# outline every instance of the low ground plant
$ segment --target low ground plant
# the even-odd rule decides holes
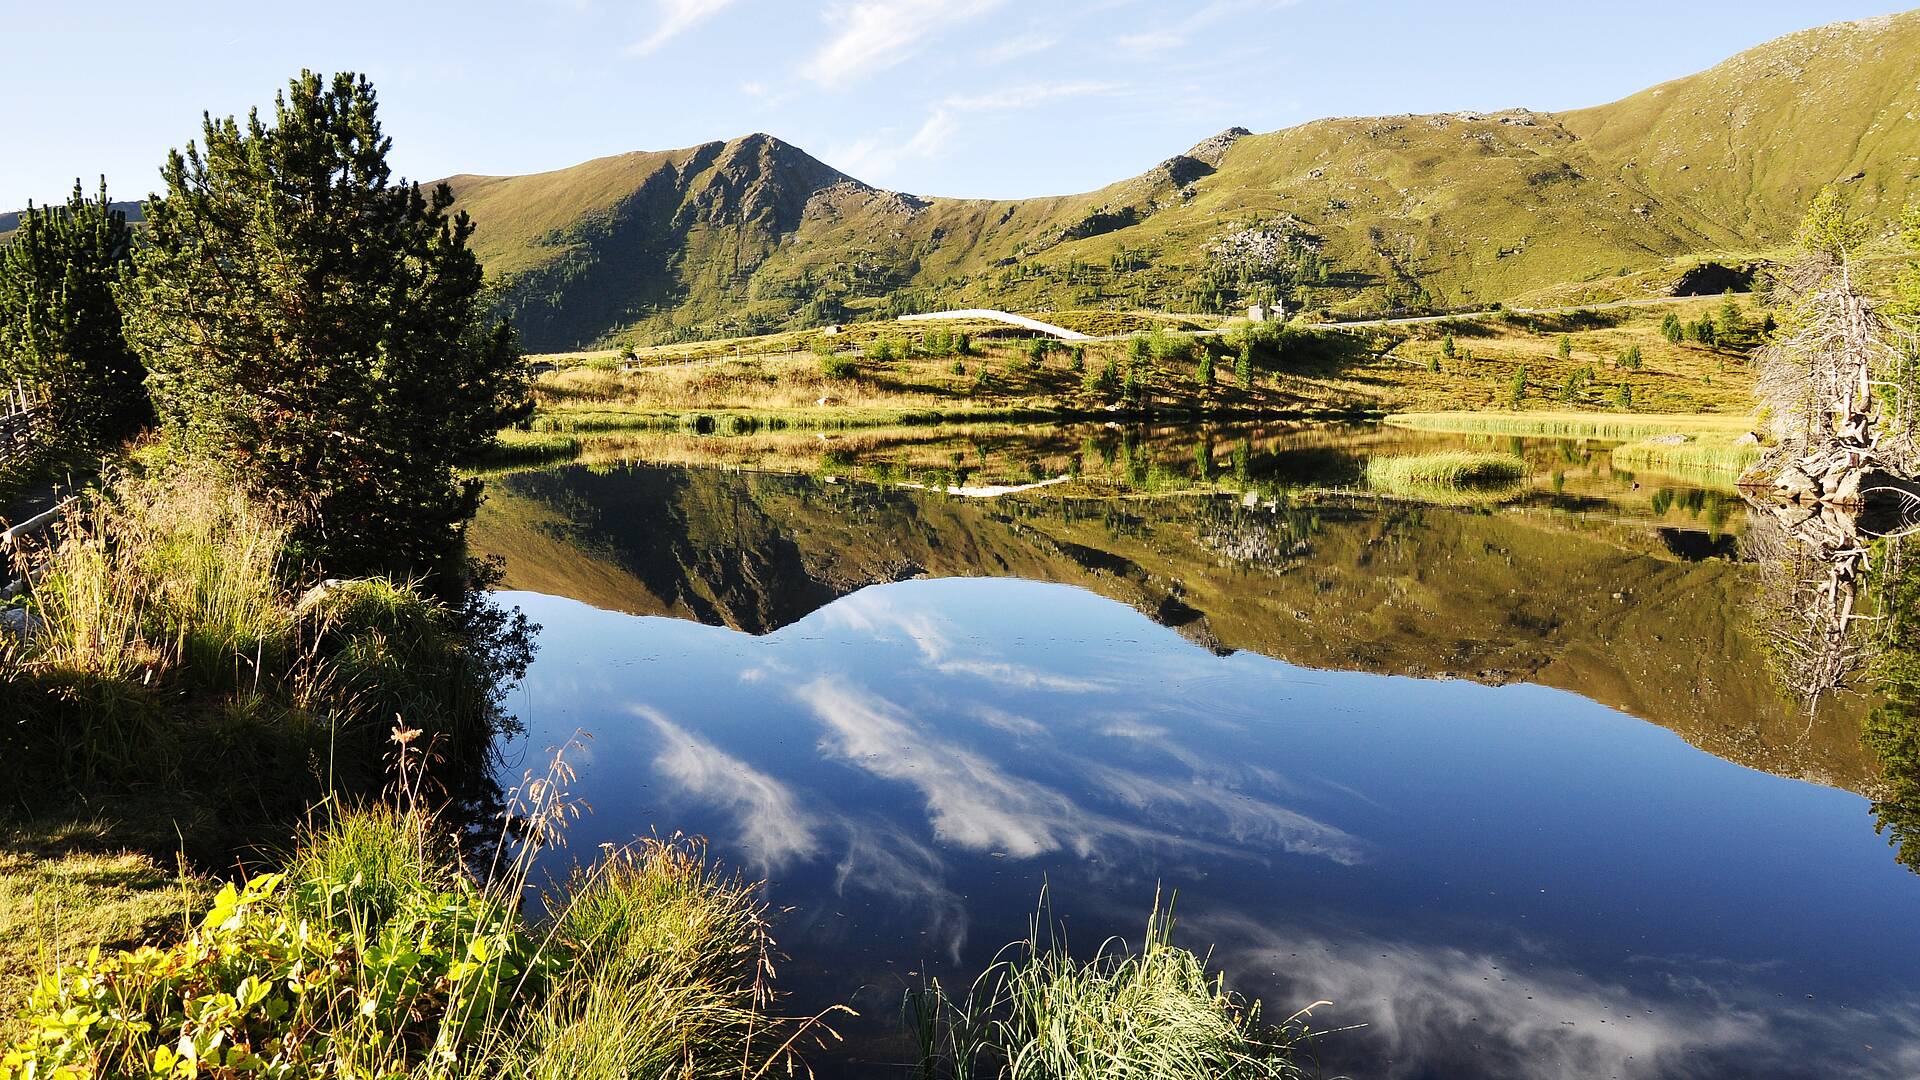
[[[284,870],[225,885],[190,931],[173,944],[93,953],[41,980],[25,1005],[28,1034],[0,1055],[0,1079],[64,1076],[342,1077],[750,1077],[791,1062],[798,1042],[815,1024],[773,1017],[763,904],[754,885],[716,870],[698,843],[647,840],[576,876],[569,891],[550,899],[550,918],[531,921],[520,914],[528,860],[521,857],[487,880],[468,876],[436,821],[406,806],[343,812],[307,834]],[[534,802],[555,809],[550,789]]]

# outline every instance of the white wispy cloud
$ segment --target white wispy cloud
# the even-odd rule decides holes
[[[937,736],[916,724],[894,703],[843,681],[824,677],[797,689],[796,694],[828,728],[822,749],[874,775],[916,787],[924,797],[935,837],[959,847],[979,851],[998,849],[1023,859],[1067,847],[1084,857],[1092,851],[1094,839],[1112,826],[1087,814],[1068,797],[1041,784],[1007,774],[992,760]]]
[[[1048,51],[1058,45],[1058,39],[1052,36],[1034,35],[1023,35],[1002,41],[986,49],[981,55],[982,62],[989,64],[1000,64]]]
[[[1174,49],[1185,44],[1199,32],[1210,29],[1230,18],[1250,18],[1282,8],[1294,6],[1300,0],[1212,0],[1191,10],[1185,17],[1135,33],[1123,35],[1114,40],[1122,50],[1138,54],[1145,54]]]
[[[735,0],[654,0],[656,15],[655,27],[649,35],[629,48],[630,53],[641,55],[652,53],[674,38],[712,17],[732,4]]]
[[[918,648],[927,667],[944,675],[972,677],[1012,687],[1067,692],[1083,692],[1107,688],[1104,681],[1063,675],[988,655],[962,656],[938,620],[922,611],[902,611],[887,594],[868,591],[848,597],[833,606],[829,619],[868,633],[900,632]],[[876,144],[868,148],[867,164],[894,162],[903,155],[929,156],[956,130],[950,112],[939,109],[899,151],[890,152]]]
[[[835,28],[834,35],[809,58],[800,71],[805,77],[827,88],[840,88],[897,65],[912,57],[931,36],[946,28],[978,17],[1004,5],[1005,0],[859,0],[829,8],[828,18]]]
[[[1216,910],[1183,921],[1187,934],[1215,944],[1214,958],[1225,970],[1282,972],[1280,986],[1258,988],[1268,1000],[1304,1000],[1309,992],[1338,1004],[1315,1013],[1314,1020],[1331,1027],[1353,1024],[1367,1058],[1383,1063],[1375,1075],[1393,1080],[1457,1071],[1463,1031],[1471,1031],[1473,1074],[1576,1080],[1597,1076],[1647,1080],[1684,1076],[1793,1074],[1821,1047],[1858,1046],[1869,1037],[1876,1046],[1832,1071],[1872,1078],[1911,1077],[1920,1059],[1920,1001],[1903,992],[1841,1010],[1778,1000],[1765,984],[1734,977],[1724,964],[1702,971],[1705,957],[1638,954],[1625,978],[1583,970],[1538,942],[1521,939],[1495,950],[1388,939],[1349,929],[1314,934]]]
[[[724,808],[735,818],[739,843],[751,862],[763,873],[774,872],[793,860],[810,858],[820,850],[814,817],[803,809],[797,796],[786,784],[744,762],[650,708],[636,706],[629,711],[654,725],[662,741],[654,762],[657,770],[688,792]]]
[[[1095,81],[1063,81],[1030,83],[1003,87],[983,94],[949,96],[943,103],[943,107],[965,111],[1012,110],[1029,108],[1064,99],[1109,95],[1124,89],[1123,84]]]
[[[932,157],[951,140],[957,130],[957,124],[949,111],[945,109],[936,109],[903,147],[903,155],[925,158]]]

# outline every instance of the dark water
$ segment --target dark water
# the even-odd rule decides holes
[[[901,992],[931,976],[962,985],[1002,945],[1024,935],[1043,888],[1078,949],[1141,932],[1157,891],[1178,894],[1179,942],[1211,954],[1232,985],[1281,1015],[1322,998],[1315,1027],[1365,1026],[1320,1041],[1323,1067],[1356,1076],[1908,1076],[1920,1072],[1920,884],[1876,830],[1871,795],[1886,796],[1883,762],[1861,735],[1874,695],[1830,695],[1811,710],[1778,676],[1743,511],[1724,494],[1582,462],[1575,494],[1543,467],[1532,494],[1491,510],[1261,494],[1296,440],[1350,475],[1339,440],[1308,432],[1250,443],[1232,491],[1154,495],[1075,484],[987,500],[814,477],[644,466],[567,467],[495,478],[475,541],[507,559],[509,598],[544,626],[541,655],[515,704],[531,731],[506,753],[514,775],[580,729],[592,737],[571,755],[594,811],[574,828],[574,853],[658,829],[707,835],[722,858],[768,880],[795,1010],[847,1001],[862,1012],[838,1053],[813,1059],[824,1075],[907,1075],[898,1019]],[[1131,452],[1194,463],[1187,436]],[[1563,447],[1527,444],[1530,460],[1566,460]]]

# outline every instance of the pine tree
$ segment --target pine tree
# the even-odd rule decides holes
[[[1558,340],[1557,345],[1557,355],[1562,360],[1566,360],[1570,358],[1572,353],[1572,343],[1570,337],[1566,335],[1561,335]]]
[[[1745,324],[1739,304],[1732,289],[1728,288],[1724,293],[1722,303],[1719,309],[1717,327],[1719,340],[1730,340],[1738,337],[1744,332]]]
[[[1456,354],[1456,345],[1454,337],[1450,331],[1444,338],[1441,347],[1441,356],[1449,360],[1454,359]]]
[[[1528,385],[1527,370],[1526,365],[1521,365],[1515,372],[1509,387],[1509,403],[1511,407],[1518,408],[1524,401]]]
[[[1254,383],[1253,352],[1251,341],[1242,341],[1238,351],[1235,368],[1236,379],[1241,389],[1249,391],[1253,388]]]
[[[1202,390],[1211,390],[1215,380],[1215,360],[1210,348],[1201,348],[1196,374],[1196,381]]]
[[[60,439],[70,445],[93,447],[132,431],[152,416],[143,382],[145,369],[126,341],[115,285],[131,257],[132,233],[123,212],[112,209],[103,178],[96,199],[86,199],[78,182],[64,208],[28,208],[12,241],[0,249],[0,383],[20,382],[45,392],[54,407],[54,427]]]
[[[1678,344],[1685,338],[1685,328],[1677,313],[1670,311],[1665,315],[1661,324],[1661,331],[1664,337],[1672,344]]]
[[[427,574],[447,588],[457,584],[459,540],[480,499],[480,483],[454,472],[492,444],[496,430],[530,410],[518,347],[510,326],[485,323],[481,307],[482,267],[468,245],[473,227],[444,184],[429,192],[391,175],[373,87],[364,77],[303,73],[277,98],[270,123],[252,111],[246,121],[206,119],[203,145],[172,152],[163,171],[166,195],[149,206],[149,245],[137,252],[129,289],[128,338],[153,372],[149,382],[163,424],[177,442],[222,465],[235,481],[293,516],[301,542],[325,573]]]

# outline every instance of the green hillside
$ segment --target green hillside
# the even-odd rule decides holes
[[[530,348],[554,351],[619,338],[648,343],[755,332],[950,306],[1225,311],[1276,294],[1297,308],[1361,311],[1468,306],[1544,293],[1586,301],[1670,290],[1683,265],[1701,258],[1748,257],[1784,243],[1807,197],[1825,182],[1851,182],[1863,210],[1883,212],[1907,200],[1920,173],[1920,12],[1801,31],[1702,72],[1600,107],[1559,114],[1526,112],[1329,119],[1259,136],[1232,128],[1132,179],[1086,194],[1011,201],[925,198],[873,188],[764,133],[665,153],[630,153],[530,177],[451,177],[462,204],[480,224],[475,240]]]

